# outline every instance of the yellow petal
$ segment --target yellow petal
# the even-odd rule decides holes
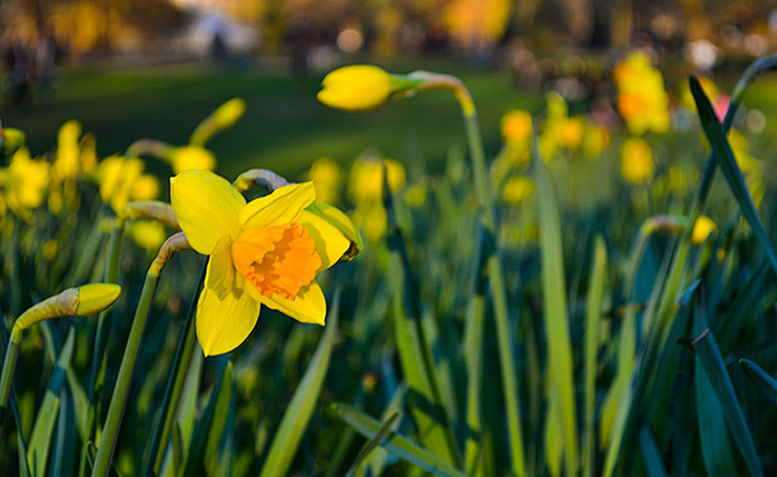
[[[239,212],[240,223],[245,228],[267,227],[279,224],[295,221],[300,215],[303,210],[315,200],[315,189],[312,181],[285,186],[277,189],[269,195],[252,200]]]
[[[326,301],[321,287],[314,281],[307,287],[301,290],[294,300],[288,300],[283,298],[276,294],[273,298],[261,297],[262,304],[272,309],[277,310],[302,323],[308,323],[321,325],[325,325],[326,307]]]
[[[225,236],[218,241],[211,254],[208,262],[205,280],[205,287],[211,290],[222,300],[230,291],[233,285],[235,278],[235,269],[232,262],[230,247],[232,242]]]
[[[339,230],[351,243],[345,254],[340,257],[339,261],[344,262],[353,260],[364,248],[364,241],[358,228],[351,219],[346,214],[336,207],[320,202],[316,201],[305,210],[320,217]]]
[[[223,354],[236,348],[249,336],[255,325],[259,315],[260,305],[247,293],[242,293],[238,295],[233,292],[227,293],[221,300],[214,291],[208,288],[204,288],[199,298],[196,319],[196,334],[205,356]]]
[[[310,237],[314,239],[316,250],[321,260],[321,266],[318,271],[323,271],[330,267],[338,261],[349,248],[351,244],[350,240],[337,228],[323,218],[311,212],[305,210],[298,220],[307,229]]]
[[[240,234],[241,228],[238,218],[240,211],[245,206],[245,199],[223,178],[209,171],[189,170],[171,178],[171,203],[182,229],[185,233],[189,242],[196,251],[202,254],[211,254],[220,238],[227,236],[233,240]]]

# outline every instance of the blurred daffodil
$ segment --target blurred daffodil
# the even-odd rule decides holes
[[[25,145],[26,139],[25,133],[18,129],[12,128],[2,128],[0,131],[0,136],[2,139],[2,154],[8,156],[13,154]]]
[[[144,173],[145,163],[139,158],[126,158],[119,156],[111,156],[101,161],[97,167],[96,174],[99,184],[99,190],[100,196],[104,203],[108,203],[115,212],[119,212],[132,200],[150,200],[156,198],[159,192],[159,185],[157,180],[154,176]]]
[[[610,132],[602,126],[595,124],[586,129],[584,140],[583,138],[583,154],[589,159],[595,159],[606,150],[610,147],[611,139]]]
[[[527,111],[514,109],[507,112],[500,120],[500,127],[504,143],[510,143],[518,141],[526,141],[531,139],[531,135],[533,128],[531,114]]]
[[[129,230],[129,234],[135,243],[146,250],[150,252],[156,253],[167,237],[164,225],[154,220],[138,220],[131,223]]]
[[[717,226],[713,220],[706,216],[700,215],[695,222],[692,231],[691,239],[693,244],[697,245],[701,245],[707,240],[709,236],[717,230]]]
[[[669,106],[669,98],[664,86],[664,80],[661,72],[652,66],[649,57],[641,51],[635,51],[613,69],[613,78],[617,88],[617,107],[630,132],[634,134],[642,134],[648,131],[663,133],[668,131],[670,125]]]
[[[571,151],[577,150],[582,143],[586,127],[585,118],[581,116],[574,116],[568,118],[562,122],[559,128],[559,133],[560,141],[564,148]]]
[[[342,171],[338,165],[332,158],[326,157],[322,157],[315,161],[307,174],[307,178],[313,182],[315,188],[317,201],[333,205],[339,203],[341,192],[340,192],[343,180],[343,175]]]
[[[327,74],[322,81],[322,88],[317,95],[318,100],[329,107],[351,111],[365,111],[381,106],[394,96],[405,92],[419,85],[423,81],[403,76],[390,74],[381,68],[371,65],[354,65],[337,69]]]
[[[209,139],[218,132],[231,127],[242,117],[246,109],[246,102],[241,98],[232,98],[221,105],[212,113],[200,123],[191,135],[189,143],[195,146],[204,146]]]
[[[383,165],[384,163],[388,176],[388,184],[392,192],[396,192],[404,186],[406,179],[406,175],[405,170],[401,163],[391,159],[386,159],[382,161],[360,158],[351,166],[348,191],[351,199],[358,204],[365,201],[382,200],[383,181]]]
[[[171,202],[181,227],[192,247],[199,253],[210,256],[203,290],[199,299],[196,318],[196,332],[205,355],[214,355],[228,352],[240,345],[251,332],[258,318],[261,305],[277,310],[301,322],[323,325],[326,313],[326,304],[323,292],[315,280],[316,275],[336,263],[350,247],[350,242],[340,229],[320,215],[309,210],[314,205],[315,191],[312,181],[279,188],[270,194],[247,203],[232,185],[220,176],[206,171],[189,170],[171,178]]]
[[[502,198],[505,203],[512,205],[518,204],[524,201],[530,197],[534,189],[534,185],[531,179],[523,176],[514,176],[507,180],[502,190]]]
[[[38,207],[43,203],[50,178],[50,164],[43,160],[31,158],[29,151],[26,147],[22,147],[12,157],[10,165],[0,172],[0,179],[6,204],[17,216],[28,220],[30,214],[30,210]]]
[[[190,145],[186,146],[170,148],[166,155],[166,157],[169,161],[175,175],[187,170],[204,170],[211,171],[215,169],[216,165],[216,160],[212,153],[203,147]]]
[[[621,173],[624,179],[633,184],[637,184],[647,182],[652,178],[655,166],[654,162],[652,149],[646,141],[638,138],[630,138],[625,141],[621,147]]]
[[[56,155],[53,165],[53,174],[57,180],[75,178],[78,174],[80,170],[80,150],[79,139],[82,131],[80,123],[74,120],[70,120],[63,124],[58,131],[58,135]]]

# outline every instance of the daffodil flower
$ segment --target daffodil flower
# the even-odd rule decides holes
[[[199,298],[196,319],[197,336],[206,356],[225,353],[234,349],[249,336],[258,318],[261,305],[277,310],[301,322],[325,325],[326,303],[322,290],[315,280],[316,275],[336,263],[349,249],[351,242],[337,226],[315,211],[315,190],[312,182],[288,185],[248,203],[228,181],[210,171],[189,170],[171,178],[171,202],[181,227],[193,248],[199,253],[210,256],[203,290]]]

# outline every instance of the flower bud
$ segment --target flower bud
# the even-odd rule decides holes
[[[89,316],[100,312],[106,309],[114,303],[121,292],[121,286],[114,284],[98,283],[85,285],[77,288],[78,296],[78,303],[76,307],[76,316]]]
[[[25,133],[18,129],[12,128],[3,128],[0,132],[0,137],[2,140],[0,143],[4,155],[11,155],[24,146],[26,139]]]
[[[326,75],[322,82],[322,90],[318,93],[317,97],[321,102],[330,107],[350,111],[364,111],[373,109],[383,104],[396,95],[407,92],[421,84],[423,80],[410,78],[405,76],[393,75],[378,67],[370,65],[354,65],[337,69]]]

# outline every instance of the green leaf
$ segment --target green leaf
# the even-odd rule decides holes
[[[214,386],[209,402],[201,419],[197,424],[190,446],[186,455],[186,461],[183,472],[184,476],[202,475],[206,470],[210,471],[210,464],[214,464],[217,447],[223,432],[228,412],[233,384],[233,366],[231,361],[225,361],[218,373],[219,378]]]
[[[649,477],[666,477],[666,473],[661,459],[661,455],[650,431],[646,426],[642,428],[639,438],[643,456]]]
[[[694,332],[699,334],[693,341],[692,345],[697,354],[699,361],[720,404],[730,430],[743,456],[750,474],[762,477],[763,473],[752,437],[749,430],[730,378],[716,342],[710,330],[706,326],[706,318],[700,301],[697,301],[694,311]]]
[[[777,406],[777,381],[773,377],[754,362],[748,359],[741,359],[739,363],[749,380],[773,403]]]
[[[585,347],[585,401],[584,476],[589,477],[594,476],[595,468],[595,439],[596,378],[598,371],[597,355],[600,333],[600,325],[602,313],[602,301],[604,290],[604,275],[607,259],[606,248],[602,237],[597,235],[594,245],[594,254],[590,277],[586,308]]]
[[[362,463],[371,453],[388,434],[401,414],[395,411],[392,415],[385,419],[377,433],[368,441],[358,455],[345,475],[347,477],[353,477],[356,471]]]
[[[336,337],[340,303],[340,294],[339,289],[335,294],[332,306],[328,314],[324,333],[312,358],[284,414],[271,446],[260,475],[264,477],[269,477],[287,474],[312,413],[318,401],[320,392],[325,379]]]
[[[712,148],[715,157],[735,197],[739,203],[742,213],[747,220],[756,236],[763,246],[770,262],[775,271],[777,271],[777,259],[768,235],[758,214],[736,160],[715,113],[699,82],[695,77],[690,76],[690,87],[694,98],[704,131]]]
[[[544,161],[538,154],[535,139],[534,172],[538,195],[540,240],[542,270],[543,312],[547,335],[551,385],[551,390],[559,396],[565,455],[566,473],[575,474],[578,470],[578,441],[576,417],[575,389],[573,371],[573,361],[568,322],[566,292],[559,213],[555,195],[548,170]]]
[[[459,461],[458,451],[452,430],[447,420],[437,384],[439,380],[436,376],[432,358],[429,354],[429,346],[421,321],[421,307],[416,278],[410,265],[404,240],[396,218],[393,198],[384,173],[384,205],[387,211],[389,232],[387,237],[389,252],[388,282],[392,295],[392,304],[397,348],[403,372],[408,385],[408,400],[418,433],[419,440],[430,450],[450,464]]]
[[[400,417],[395,423],[392,430],[396,430],[401,420],[403,413],[403,404],[405,399],[407,388],[406,384],[402,383],[396,389],[391,399],[385,409],[381,417],[385,421],[388,417],[394,413],[399,413]],[[379,476],[383,474],[383,470],[389,453],[382,447],[373,451],[370,460],[371,475]],[[349,427],[348,429],[353,432],[353,429]]]
[[[436,475],[462,477],[467,475],[445,462],[428,450],[395,432],[391,430],[385,439],[381,441],[380,445],[387,449],[391,453]],[[381,429],[381,423],[367,415],[344,404],[334,404],[333,408],[337,415],[357,431],[369,439],[373,438]]]
[[[75,330],[71,327],[64,345],[60,353],[33,428],[28,448],[27,459],[31,475],[36,477],[45,475],[49,452],[51,447],[52,437],[59,409],[61,388],[66,378],[66,370],[70,362],[74,348]]]
[[[695,384],[697,409],[702,455],[707,473],[712,477],[737,475],[728,432],[720,403],[716,396],[709,380],[697,356],[695,360]]]

